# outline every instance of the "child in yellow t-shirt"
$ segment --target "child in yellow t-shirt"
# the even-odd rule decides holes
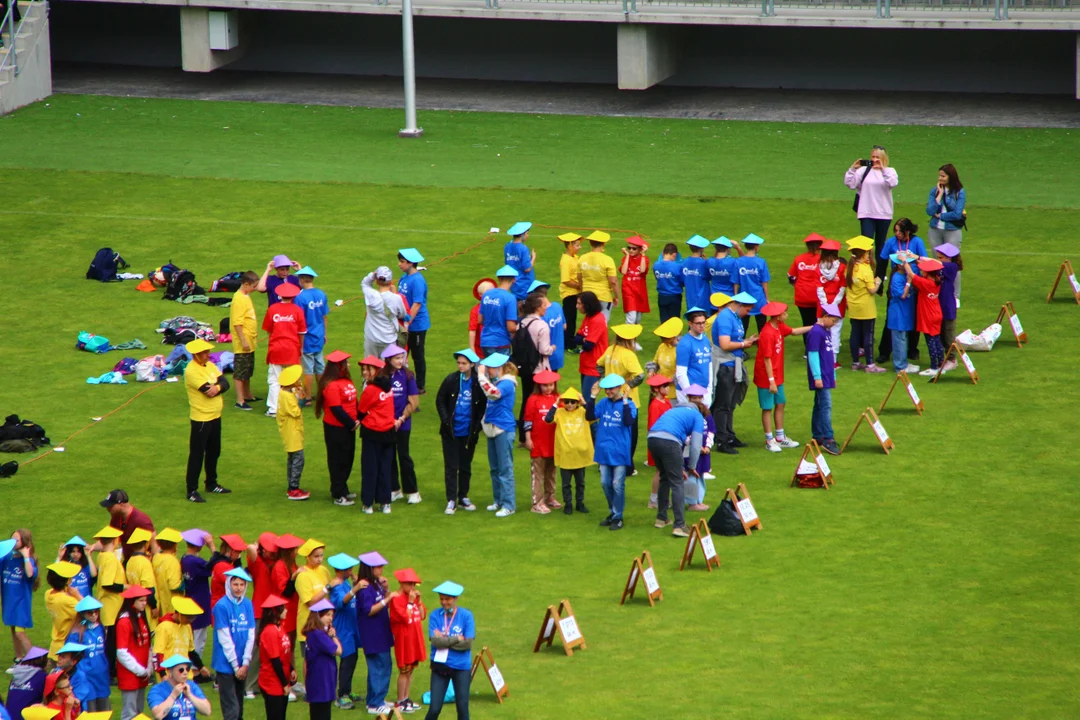
[[[680,336],[684,328],[683,318],[678,317],[672,317],[653,330],[654,334],[661,338],[661,343],[657,349],[652,362],[646,366],[651,372],[662,375],[668,378],[674,378],[676,366],[676,351]],[[675,384],[671,383],[668,389],[668,399],[673,401],[676,397]]]
[[[79,565],[64,561],[58,561],[47,566],[46,580],[50,588],[45,594],[45,605],[52,619],[52,630],[48,656],[53,660],[57,660],[56,652],[63,646],[77,616],[75,607],[82,598],[80,592],[70,586],[70,580],[82,569]]]
[[[159,602],[156,591],[157,585],[152,563],[146,552],[148,544],[152,537],[150,532],[142,528],[136,528],[128,538],[127,545],[129,556],[125,566],[127,585],[138,585],[151,592],[147,600],[147,621],[151,632],[155,631],[160,612]]]
[[[234,357],[233,381],[236,387],[236,408],[243,410],[252,410],[248,402],[257,400],[251,392],[250,382],[254,369],[254,363],[258,325],[257,317],[250,294],[256,290],[260,279],[259,275],[252,271],[247,271],[241,275],[242,285],[233,296],[230,306],[230,318],[229,322],[232,338]]]
[[[95,535],[95,542],[87,551],[97,551],[98,581],[98,599],[102,604],[100,619],[101,625],[107,628],[114,626],[123,601],[121,595],[127,584],[126,573],[123,565],[117,556],[116,549],[117,539],[122,535],[122,531],[107,525]]]
[[[876,312],[875,294],[880,286],[881,279],[875,277],[873,254],[871,250],[873,241],[868,238],[860,236],[847,241],[851,252],[851,262],[847,265],[846,278],[847,319],[850,325],[849,343],[852,356],[852,370],[864,370],[869,373],[884,373],[884,369],[874,363],[874,347]]]
[[[179,593],[183,583],[183,575],[180,562],[177,556],[177,544],[183,539],[179,532],[172,528],[166,528],[157,535],[156,541],[160,551],[152,557],[152,563],[156,584],[156,595],[160,617],[170,614],[173,610],[172,603],[173,595]]]
[[[286,466],[287,472],[287,500],[307,500],[311,494],[300,489],[300,481],[305,464],[304,451],[304,425],[299,400],[304,391],[300,383],[303,376],[302,365],[290,365],[280,372],[279,381],[282,391],[279,397],[279,403],[276,417],[279,430],[287,456]]]
[[[593,441],[588,422],[582,396],[576,389],[570,388],[560,395],[560,402],[553,406],[543,420],[556,425],[555,444],[555,466],[560,469],[563,498],[563,512],[569,516],[575,509],[581,513],[589,513],[584,503],[584,488],[585,468],[595,464],[593,460]],[[571,494],[571,478],[575,483],[576,504]]]

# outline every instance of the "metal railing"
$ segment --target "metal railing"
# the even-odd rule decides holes
[[[14,14],[17,8],[17,0],[7,0],[7,10],[2,21],[0,21],[0,39],[6,32],[8,40],[3,58],[0,58],[0,73],[9,65],[13,68],[16,77],[19,73],[17,58],[17,35],[26,16],[22,17],[17,28],[15,24]]]
[[[893,18],[893,11],[916,10],[923,11],[993,13],[994,20],[1009,20],[1009,9],[1045,11],[1074,10],[1078,0],[483,0],[485,7],[495,9],[536,3],[601,7],[606,6],[620,6],[623,13],[628,14],[649,8],[680,7],[703,9],[710,8],[733,8],[745,10],[759,9],[761,17],[774,17],[779,5],[782,12],[788,9],[806,9],[857,10],[872,11],[875,18],[888,19]],[[388,4],[391,0],[374,0],[376,4]]]

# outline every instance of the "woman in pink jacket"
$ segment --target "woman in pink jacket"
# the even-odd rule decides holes
[[[855,210],[860,223],[860,234],[875,239],[875,258],[880,257],[882,249],[891,232],[893,213],[893,200],[892,191],[898,184],[898,176],[895,170],[889,167],[889,159],[885,148],[880,145],[874,145],[869,160],[857,159],[845,173],[844,182],[847,187],[856,191]],[[876,276],[884,279],[888,263],[882,262],[876,269]]]

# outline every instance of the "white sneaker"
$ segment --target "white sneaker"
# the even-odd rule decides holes
[[[404,498],[404,494],[399,490],[397,491],[393,491],[391,495],[391,502],[396,502],[394,501],[400,500]]]
[[[449,501],[444,512],[447,515],[454,515],[456,511],[456,503],[453,501]]]
[[[346,497],[351,500],[355,500],[357,498],[357,494],[354,492],[351,492],[347,493]]]
[[[422,502],[422,498],[419,492],[415,493],[410,493],[407,497],[407,504],[418,504]]]
[[[383,504],[381,510],[383,514],[391,514],[391,505],[389,504]]]
[[[956,369],[958,366],[957,361],[949,360],[944,363],[942,367],[942,372],[945,373]]]
[[[471,512],[476,510],[476,507],[467,496],[466,498],[462,498],[458,506],[461,509]]]
[[[486,507],[486,510],[490,512],[496,512],[500,509],[500,505],[498,503],[494,503]]]
[[[276,412],[275,412],[268,410],[263,414],[267,417],[272,418],[276,418]]]
[[[779,443],[774,439],[768,439],[765,444],[766,448],[769,452],[777,453],[781,452],[781,447]]]
[[[297,697],[295,693],[290,691],[288,695],[288,702],[292,703],[297,701]]]
[[[254,692],[246,692],[244,698],[245,696],[245,700],[252,700],[256,699],[256,696]]]
[[[918,373],[920,370],[920,366],[909,363],[906,367],[905,370],[906,373],[911,374]]]
[[[776,439],[781,448],[795,449],[801,447],[801,444],[789,437],[786,436],[782,439]]]
[[[715,475],[710,472],[706,472],[702,474],[702,479],[707,480],[711,480],[715,479]]]
[[[921,376],[926,377],[930,377],[934,376],[938,374],[938,370],[933,368],[928,368],[918,373]]]
[[[373,508],[370,506],[363,506],[362,511],[365,514],[373,514]]]
[[[334,500],[334,504],[338,506],[344,507],[356,505],[354,501],[350,500],[346,497],[341,497]]]
[[[501,508],[494,514],[498,518],[506,517],[510,515],[515,514],[515,511],[507,508]]]

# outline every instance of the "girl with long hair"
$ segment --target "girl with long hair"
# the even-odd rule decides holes
[[[933,248],[948,243],[955,247],[958,253],[962,246],[962,232],[966,227],[966,192],[954,164],[948,163],[939,167],[937,183],[930,189],[926,210],[930,219],[928,239]],[[960,278],[958,274],[955,281],[955,302],[960,299]]]
[[[323,429],[330,483],[330,491],[334,504],[341,506],[354,506],[355,493],[350,492],[348,482],[355,461],[356,433],[360,426],[357,414],[357,390],[351,378],[348,365],[350,354],[340,350],[336,350],[326,356],[326,366],[318,381],[318,393],[315,405],[315,417],[323,419]]]
[[[849,338],[852,360],[852,371],[864,370],[869,373],[880,373],[885,371],[874,362],[874,328],[876,320],[876,305],[874,296],[881,283],[881,279],[875,277],[874,260],[870,250],[872,243],[869,238],[859,237],[849,241],[851,252],[851,260],[847,268],[845,279],[848,318],[851,325]]]
[[[4,625],[10,627],[16,662],[33,646],[25,631],[33,628],[32,603],[32,594],[40,587],[40,578],[32,534],[29,529],[19,528],[10,537],[16,542],[11,554],[0,562],[0,602],[2,602],[2,618]]]
[[[278,595],[270,594],[261,604],[261,616],[257,630],[259,663],[258,682],[263,698],[267,720],[285,720],[291,688],[298,678],[293,667],[292,646],[289,633],[282,628],[283,622],[288,613],[288,601]]]
[[[406,365],[407,351],[395,344],[390,344],[380,356],[387,363],[379,372],[390,379],[393,398],[394,415],[397,430],[391,464],[391,502],[406,496],[408,504],[418,504],[422,499],[419,492],[415,467],[410,451],[411,423],[411,416],[418,411],[420,394],[415,374]]]
[[[122,593],[123,601],[116,625],[117,682],[121,695],[121,720],[131,720],[140,713],[145,705],[146,689],[153,674],[153,666],[151,660],[151,639],[149,623],[146,612],[147,603],[150,591],[138,585],[131,585]]]
[[[65,640],[87,646],[71,678],[74,691],[84,710],[90,712],[111,711],[109,663],[106,653],[105,629],[100,622],[101,602],[92,597],[84,597],[75,607],[79,617]]]
[[[87,549],[88,545],[82,538],[76,535],[59,548],[58,560],[70,562],[80,566],[80,570],[71,581],[71,586],[77,590],[83,598],[89,596],[97,578],[97,567]]]
[[[584,317],[574,339],[574,346],[582,348],[579,357],[579,370],[582,385],[581,392],[586,397],[591,396],[592,386],[599,381],[600,374],[597,368],[597,361],[604,353],[608,346],[608,324],[603,312],[603,308],[595,293],[586,290],[578,296],[578,310]]]

